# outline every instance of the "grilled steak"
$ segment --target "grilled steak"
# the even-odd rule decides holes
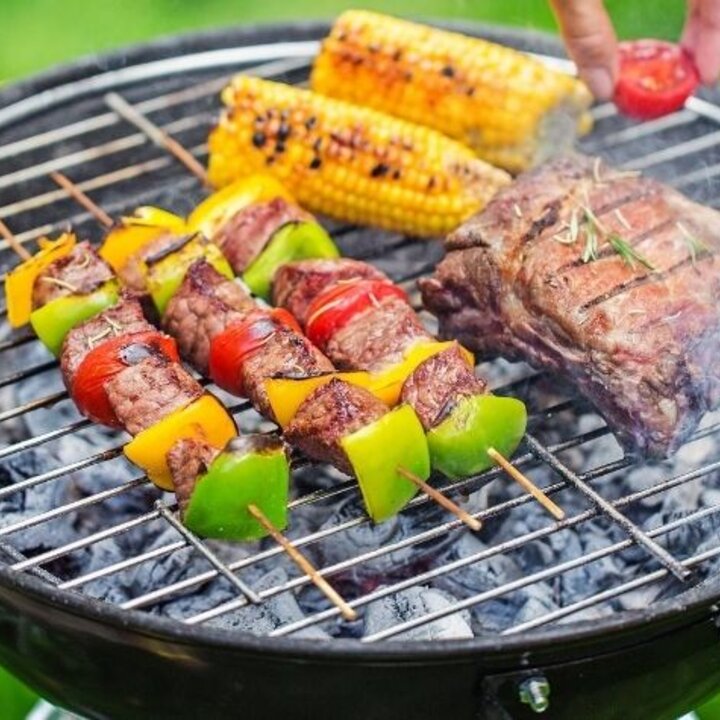
[[[704,411],[719,406],[720,380],[715,360],[719,349],[720,277],[714,254],[720,241],[720,215],[653,180],[614,171],[589,158],[578,156],[555,161],[519,177],[513,185],[501,191],[486,209],[450,235],[447,242],[448,254],[431,278],[420,283],[426,308],[438,316],[443,336],[456,338],[486,356],[502,355],[523,359],[569,377],[593,401],[626,448],[654,456],[671,454],[692,433]]]
[[[335,331],[323,349],[339,369],[379,371],[401,361],[409,348],[421,341],[434,341],[411,306],[403,299],[396,297],[384,297],[366,309],[349,318],[346,324]],[[426,429],[433,427],[452,409],[455,401],[461,397],[485,392],[485,383],[477,379],[458,348],[452,348],[424,362],[407,378],[401,398],[412,406]],[[382,272],[366,263],[348,259],[328,260],[306,260],[287,264],[278,271],[273,287],[274,299],[296,316],[303,325],[307,324],[310,304],[319,291],[353,279],[389,280]]]
[[[313,220],[311,216],[296,205],[289,203],[282,198],[276,198],[271,201],[263,203],[254,203],[236,214],[223,224],[219,232],[212,239],[220,248],[236,274],[241,274],[263,250],[275,232],[286,223]]]
[[[184,438],[177,441],[167,454],[167,461],[172,477],[174,489],[181,514],[185,512],[197,482],[218,454],[218,450],[207,443],[193,438]]]
[[[203,390],[199,383],[179,364],[171,361],[160,354],[145,348],[146,351],[137,358],[138,362],[129,366],[105,383],[105,388],[109,402],[119,420],[128,433],[135,435],[145,429],[154,425],[172,412],[189,404],[200,396]]]
[[[94,249],[86,240],[77,244],[69,254],[56,260],[41,272],[35,280],[32,298],[33,307],[37,309],[58,298],[71,295],[91,293],[103,284],[114,277],[112,270],[99,256]]]
[[[346,258],[341,261],[333,260],[313,260],[288,263],[278,268],[273,281],[273,295],[274,303],[285,308],[304,325],[307,321],[307,311],[310,304],[321,291],[335,283],[355,279],[386,279],[386,275],[367,263]]]
[[[385,415],[388,409],[382,402],[365,390],[334,378],[308,396],[285,431],[285,439],[310,457],[330,462],[336,467],[347,474],[352,474],[352,469],[340,444],[341,438],[354,432]]]
[[[155,330],[144,318],[142,308],[136,297],[125,293],[120,302],[89,320],[76,326],[70,330],[65,338],[60,358],[61,369],[66,387],[71,388],[75,373],[86,355],[101,342],[110,338],[122,335]]]
[[[204,260],[198,260],[189,269],[178,291],[169,302],[163,318],[164,325],[168,332],[176,338],[180,352],[200,373],[207,374],[210,344],[212,339],[228,327],[231,323],[240,321],[247,312],[255,307],[254,301],[238,284],[229,281]]]

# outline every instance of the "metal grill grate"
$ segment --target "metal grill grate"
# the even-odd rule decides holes
[[[47,176],[53,169],[67,173],[112,215],[128,212],[140,204],[160,204],[185,213],[203,193],[197,182],[173,159],[103,104],[102,91],[116,89],[203,161],[206,155],[205,139],[217,107],[216,96],[230,70],[244,69],[260,76],[304,83],[316,42],[295,42],[208,52],[131,67],[50,90],[0,110],[0,216],[24,244],[71,224],[82,234],[100,240],[100,229]],[[548,517],[543,526],[442,565],[418,566],[381,586],[348,584],[347,578],[366,563],[467,531],[458,520],[442,516],[430,526],[416,526],[412,534],[321,566],[322,575],[345,580],[344,592],[357,610],[403,589],[447,578],[467,567],[524,548],[538,540],[565,533],[582,534],[590,522],[606,522],[622,529],[624,539],[459,599],[447,606],[365,636],[364,642],[379,641],[554,578],[635,547],[648,555],[641,571],[618,579],[612,586],[504,629],[508,635],[555,622],[595,607],[608,607],[619,597],[672,575],[686,581],[720,554],[720,546],[676,558],[663,543],[671,532],[693,527],[720,511],[720,507],[687,508],[683,516],[646,529],[630,520],[625,509],[720,471],[720,458],[690,457],[682,473],[654,473],[645,487],[628,491],[620,482],[634,461],[620,456],[575,470],[573,452],[607,438],[608,430],[601,424],[586,432],[579,430],[576,418],[589,412],[583,401],[541,375],[529,372],[495,390],[523,396],[533,409],[530,430],[514,461],[521,469],[550,480],[543,490],[560,501],[581,497],[584,508],[556,524]],[[212,608],[179,618],[189,624],[204,623],[248,604],[242,571],[280,555],[280,548],[267,546],[231,563],[201,540],[179,531],[173,541],[73,574],[72,556],[155,521],[172,523],[171,504],[154,505],[147,478],[138,477],[0,527],[0,547],[14,572],[32,572],[61,589],[83,592],[92,583],[190,549],[205,556],[209,568],[160,587],[148,587],[120,603],[122,608],[152,610],[169,599],[200,590],[221,577],[232,578],[235,596]],[[607,104],[594,109],[597,127],[582,149],[605,155],[610,162],[649,172],[711,205],[717,203],[717,180],[720,176],[720,107],[694,98],[681,113],[637,126],[626,123]],[[28,380],[58,373],[56,361],[42,361],[28,367],[18,359],[35,349],[38,341],[23,331],[0,341],[1,390],[0,429],[11,428],[12,443],[0,448],[0,462],[20,461],[33,451],[48,452],[65,436],[79,437],[91,424],[78,416],[29,437],[22,435],[21,421],[45,413],[51,423],[62,416],[53,407],[68,399],[61,389],[12,406],[8,400]],[[379,263],[411,291],[417,278],[430,271],[440,254],[439,245],[414,243],[413,239],[373,233],[349,226],[332,227],[344,252]],[[292,500],[289,535],[299,547],[320,550],[342,535],[369,524],[365,516],[339,517],[329,526],[310,533],[298,532],[291,523],[295,509],[340,500],[358,493],[353,482],[341,480],[328,489],[312,490]],[[0,488],[0,500],[36,492],[47,483],[66,483],[78,473],[89,472],[122,456],[120,437],[108,435],[108,447]],[[65,543],[53,544],[52,523],[106,510],[119,497],[137,496],[135,516]],[[495,501],[472,514],[486,523],[501,522],[525,511],[532,498],[517,494],[501,479]],[[336,619],[339,610],[328,607],[274,629],[270,635],[286,635]],[[443,490],[457,500],[502,475],[497,469],[473,478],[444,483]],[[260,602],[309,585],[309,577],[297,575],[258,592]],[[18,537],[47,527],[45,546],[29,558],[18,551]],[[703,426],[689,445],[719,433],[720,423]],[[244,402],[232,407],[243,428],[253,413]],[[537,406],[537,388],[550,387],[555,401]],[[0,244],[3,271],[16,262],[4,242]],[[420,495],[403,513],[419,513],[430,501]],[[411,263],[400,273],[390,260],[400,251]],[[32,117],[26,126],[16,121]]]

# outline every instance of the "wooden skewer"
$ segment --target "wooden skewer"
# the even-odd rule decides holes
[[[399,466],[396,471],[405,478],[413,483],[419,488],[431,499],[439,505],[453,514],[474,531],[479,531],[482,526],[481,522],[475,518],[442,493],[402,466]]]
[[[119,94],[113,92],[107,94],[104,99],[108,106],[124,119],[134,125],[150,139],[155,144],[166,149],[174,156],[205,185],[209,185],[207,174],[204,167],[199,163],[195,157],[178,142],[129,103]]]
[[[112,228],[114,223],[111,217],[99,206],[91,200],[87,194],[83,191],[73,182],[63,174],[57,171],[49,173],[52,180],[68,193],[68,195],[72,198],[88,211],[98,222],[108,229]]]
[[[285,551],[298,566],[339,610],[346,620],[357,620],[357,613],[332,587],[305,556],[280,532],[274,526],[256,505],[251,504],[247,507],[249,512]]]
[[[8,244],[19,257],[24,260],[29,260],[32,256],[30,252],[20,243],[10,229],[5,224],[1,219],[0,222],[0,235],[6,240]]]
[[[544,508],[558,520],[564,519],[566,512],[561,508],[519,470],[514,466],[501,454],[493,448],[489,448],[487,452],[490,457],[527,492],[533,496]]]

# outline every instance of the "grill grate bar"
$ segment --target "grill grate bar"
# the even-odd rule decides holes
[[[58,391],[58,392],[36,399],[22,405],[12,408],[0,413],[0,423],[36,410],[49,407],[69,397],[67,391]]]
[[[399,591],[448,573],[456,569],[470,565],[507,551],[519,549],[530,542],[544,538],[563,530],[577,526],[600,515],[599,509],[594,507],[574,516],[531,532],[521,537],[511,539],[502,544],[489,547],[475,554],[458,559],[452,563],[392,585],[381,588],[350,603],[355,608],[365,605]],[[623,507],[643,499],[660,493],[720,468],[720,461],[714,468],[703,468],[697,471],[679,476],[616,500],[613,504],[618,507]],[[286,625],[272,632],[273,637],[290,634],[309,626],[318,624],[336,615],[333,608]],[[630,462],[626,459],[605,466],[601,466],[582,475],[583,482],[605,476],[610,472],[615,472],[624,468],[623,462]],[[512,583],[507,583],[492,589],[500,595]],[[578,566],[588,563],[588,555],[576,558]],[[623,547],[630,547],[633,543],[632,539],[622,540]],[[454,614],[459,609],[456,607],[447,614]],[[548,487],[548,491],[560,484],[560,482]],[[477,515],[478,519],[484,520],[482,512]]]
[[[6,341],[0,342],[0,352],[4,352],[8,350],[14,349],[31,342],[36,340],[36,336],[34,335],[27,335],[10,339]]]
[[[355,481],[349,481],[341,487],[330,490],[320,490],[305,495],[289,503],[288,508],[292,509],[312,502],[324,501],[337,495],[358,491]],[[480,482],[488,482],[502,475],[498,467],[475,476],[458,480],[443,486],[443,492],[458,492]],[[328,536],[369,522],[368,518],[360,517],[340,526],[335,526],[322,531],[321,535],[307,536],[293,542],[300,546],[305,545]],[[197,576],[159,590],[164,594],[193,586],[215,576],[212,572],[207,576]],[[238,569],[252,563],[260,561],[281,553],[281,549],[276,547],[257,555],[230,565],[230,569]],[[596,435],[587,434],[552,447],[557,451],[593,439]],[[534,460],[533,456],[529,453],[515,459],[515,464],[519,467],[524,467]],[[119,562],[102,569],[103,574],[108,575],[117,572]],[[410,507],[426,503],[428,499],[418,495],[413,501]],[[57,557],[67,553],[64,545],[57,549]],[[136,565],[145,560],[143,554],[136,556]],[[73,581],[74,585],[81,585],[84,581],[82,576]],[[522,495],[528,503],[531,499],[529,495]],[[144,595],[139,599],[144,600],[148,596]]]
[[[82,498],[52,509],[36,516],[32,516],[8,526],[0,528],[0,536],[5,536],[20,530],[26,529],[51,520],[87,506],[123,493],[137,486],[143,484],[144,478],[119,485],[108,489],[99,493]]]
[[[0,499],[8,496],[37,486],[43,483],[62,477],[78,470],[110,460],[120,455],[122,451],[122,445],[99,452],[70,464],[22,480],[0,489]],[[14,531],[15,526],[9,525],[0,528],[0,535]],[[34,517],[43,518],[42,514]]]
[[[589,486],[575,473],[550,452],[535,438],[531,434],[526,434],[525,441],[530,450],[540,459],[587,497],[594,505],[617,524],[636,541],[673,573],[678,579],[685,581],[689,579],[690,573],[670,553],[655,542],[628,518],[621,513],[610,503]]]
[[[105,500],[112,498],[148,484],[150,482],[144,477],[138,477],[119,485],[94,494],[54,509],[46,514],[44,521],[50,520],[88,506],[97,504]],[[14,565],[12,569],[20,571],[46,563],[87,545],[89,536],[87,536],[64,546],[43,552]],[[102,530],[106,537],[110,529]],[[98,538],[94,536],[93,542],[97,542]]]
[[[187,528],[178,521],[165,505],[159,501],[154,505],[162,517],[193,547],[224,577],[241,593],[244,599],[256,604],[261,603],[261,597],[232,572],[228,568],[207,545],[200,540]]]
[[[563,573],[588,564],[625,549],[632,545],[632,540],[627,539],[567,561],[553,567],[544,569],[505,584],[498,588],[494,588],[467,598],[449,607],[438,610],[393,626],[389,628],[364,637],[361,642],[370,643],[396,636],[414,628],[421,626],[442,618],[536,583],[555,577]],[[668,523],[657,528],[653,533],[653,537],[670,531],[671,526],[685,525],[698,513],[694,513],[675,523]],[[684,574],[688,576],[692,572],[683,565]]]
[[[11,374],[11,375],[0,378],[0,388],[4,388],[48,371],[57,368],[58,364],[57,360],[50,360],[30,368]]]
[[[686,156],[716,146],[720,140],[720,131],[714,131],[687,141],[681,142],[632,160],[622,165],[625,168],[635,170],[644,170],[655,165]]]
[[[3,459],[14,454],[36,447],[45,443],[86,428],[92,424],[88,419],[81,419],[59,428],[36,436],[30,437],[5,448],[0,449],[0,459]]]

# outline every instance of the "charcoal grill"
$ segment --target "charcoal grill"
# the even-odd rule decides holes
[[[300,631],[337,622],[337,610],[327,606],[274,629],[267,638],[217,629],[209,622],[248,603],[239,585],[221,605],[172,620],[153,612],[163,601],[206,586],[219,577],[240,577],[249,566],[279,554],[269,546],[239,561],[225,562],[216,547],[180,531],[172,542],[73,575],[72,557],[148,522],[172,520],[170,501],[154,505],[144,478],[134,478],[0,527],[0,661],[54,702],[93,718],[150,718],[207,716],[369,718],[524,718],[543,712],[555,718],[672,718],[720,687],[719,584],[711,578],[698,583],[698,574],[720,554],[720,542],[703,551],[677,557],[663,543],[669,533],[698,524],[720,511],[720,507],[687,508],[682,515],[652,529],[631,521],[627,508],[720,471],[720,454],[648,483],[643,489],[614,493],[609,478],[621,478],[636,465],[631,457],[620,457],[588,467],[574,467],[566,454],[609,434],[603,425],[584,433],[564,418],[584,401],[567,393],[549,406],[535,407],[529,435],[514,460],[529,472],[544,467],[553,477],[545,492],[557,498],[582,497],[587,508],[452,563],[430,568],[419,566],[385,586],[342,586],[352,605],[362,613],[370,603],[404,588],[429,582],[557,533],[583,533],[588,521],[602,521],[622,530],[621,541],[456,600],[453,604],[369,634],[362,639],[305,640]],[[142,204],[160,204],[185,213],[203,193],[196,180],[176,160],[108,108],[103,93],[118,91],[204,161],[206,135],[218,107],[217,93],[231,73],[239,70],[294,83],[304,82],[326,24],[312,23],[238,29],[171,39],[63,67],[0,91],[0,216],[25,244],[72,224],[82,234],[100,240],[101,230],[47,176],[55,169],[66,173],[115,216]],[[720,176],[720,110],[708,96],[691,100],[683,112],[638,126],[623,121],[608,104],[593,109],[598,128],[582,145],[614,162],[654,174],[708,204],[717,203],[717,180]],[[641,570],[574,602],[483,637],[440,642],[403,640],[407,631],[634,548],[647,556]],[[56,373],[55,361],[17,367],[17,359],[37,342],[23,331],[1,340],[0,421],[12,439],[0,449],[0,464],[19,462],[29,453],[43,454],[63,437],[80,435],[90,424],[81,418],[63,421],[54,406],[66,397],[59,389],[15,405],[6,400],[24,383]],[[207,559],[207,569],[171,584],[150,588],[121,603],[95,600],[83,591],[94,581],[157,561],[189,548]],[[399,250],[407,252],[407,267],[393,275],[410,288],[440,257],[440,246],[334,224],[333,229],[346,253],[382,263]],[[0,499],[24,497],[83,472],[91,474],[120,455],[120,438],[109,436],[106,448],[0,488]],[[462,532],[458,521],[444,517],[409,536],[321,567],[331,580],[374,559]],[[143,492],[134,517],[89,532],[68,543],[55,542],[51,523],[86,518],[121,498]],[[620,597],[671,576],[677,578],[677,593],[644,609],[609,613],[593,621],[566,622],[593,608],[608,608]],[[458,28],[541,55],[545,61],[565,66],[556,41],[543,35],[464,24]],[[358,515],[313,533],[289,532],[300,548],[317,548],[368,522]],[[512,495],[474,513],[487,523],[524,511],[532,500],[524,495]],[[353,494],[354,484],[340,481],[329,488],[312,490],[292,501],[295,508]],[[498,470],[443,486],[456,499],[501,476]],[[529,397],[546,379],[534,372],[497,389]],[[260,592],[264,601],[310,583],[299,574]],[[47,535],[35,554],[25,555],[17,539],[47,527]],[[42,414],[48,418],[48,430],[23,435],[22,421]],[[720,423],[709,423],[696,433],[695,442],[719,433]],[[2,244],[2,271],[12,266],[16,258]],[[417,512],[428,502],[420,497],[407,512]],[[244,417],[248,407],[239,403],[233,410]]]

